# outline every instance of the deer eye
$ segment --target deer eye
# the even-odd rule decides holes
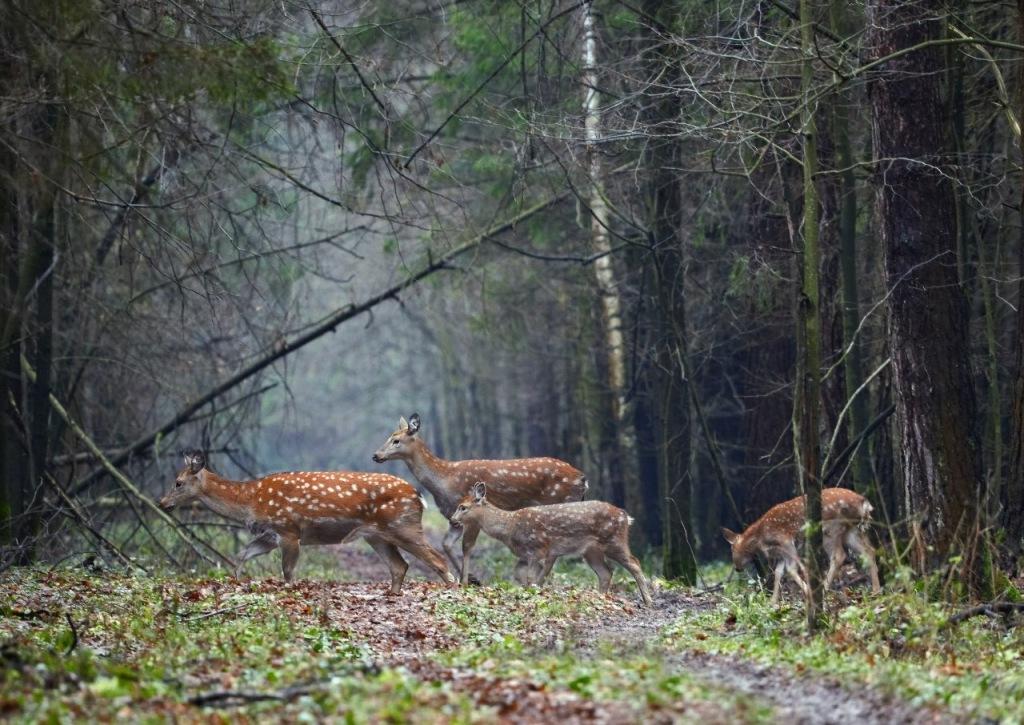
[[[175,486],[176,488],[180,488],[183,484],[183,483],[179,478],[177,481],[176,479]]]

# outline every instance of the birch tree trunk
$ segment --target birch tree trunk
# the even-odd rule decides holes
[[[590,232],[594,253],[601,256],[593,263],[601,304],[602,335],[606,353],[607,393],[607,413],[602,425],[603,447],[607,456],[611,500],[618,505],[625,505],[627,493],[636,495],[634,470],[635,450],[634,434],[626,416],[626,352],[622,326],[621,301],[611,254],[609,211],[604,188],[602,163],[597,147],[601,139],[600,95],[598,89],[598,59],[596,23],[592,1],[583,4],[583,70],[585,133],[589,181]]]

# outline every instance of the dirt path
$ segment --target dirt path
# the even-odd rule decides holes
[[[710,654],[697,647],[685,652],[668,651],[658,642],[662,630],[681,616],[717,606],[713,596],[689,595],[677,592],[659,592],[653,611],[631,619],[618,619],[602,622],[580,641],[581,650],[586,651],[610,644],[618,651],[646,649],[654,656],[661,656],[672,666],[718,687],[723,687],[771,704],[779,720],[791,725],[810,723],[834,725],[853,724],[920,724],[967,722],[935,709],[916,707],[869,687],[861,687],[855,690],[833,678],[805,673],[796,673],[789,668],[764,666],[737,656]],[[686,646],[676,642],[675,651]]]
[[[947,713],[928,708],[915,707],[869,687],[853,688],[827,676],[793,672],[792,668],[764,666],[738,656],[706,653],[697,643],[674,642],[668,647],[662,637],[664,629],[678,618],[720,606],[715,595],[664,591],[657,593],[654,609],[647,610],[627,605],[597,612],[585,621],[566,623],[562,636],[563,641],[574,642],[582,657],[612,651],[623,656],[638,655],[653,657],[666,664],[667,668],[707,683],[710,687],[736,693],[771,707],[779,720],[791,725],[810,723],[844,724],[903,723],[918,725],[961,722]],[[472,693],[478,704],[496,707],[504,720],[526,722],[553,716],[565,722],[635,722],[636,713],[615,703],[589,702],[575,693],[541,686],[526,679],[482,677],[472,672],[440,667],[419,655],[428,654],[422,647],[391,660],[396,664],[400,662],[423,679],[446,682],[460,691]],[[369,552],[350,547],[338,550],[344,566],[372,580],[383,578],[383,569]],[[728,712],[710,703],[680,703],[692,720],[696,715],[705,722],[729,722]],[[666,722],[673,719],[672,713],[664,713]]]

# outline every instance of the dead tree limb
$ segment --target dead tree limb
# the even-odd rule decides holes
[[[397,299],[398,295],[437,271],[448,268],[455,259],[479,247],[492,237],[512,229],[521,222],[565,199],[569,194],[565,191],[527,208],[512,218],[490,229],[435,259],[431,259],[418,271],[398,283],[358,304],[351,304],[337,310],[311,329],[287,342],[214,387],[184,407],[165,423],[138,439],[109,460],[110,465],[97,468],[76,484],[72,490],[77,495],[99,480],[104,471],[113,469],[150,447],[157,438],[165,436],[194,417],[199,410],[238,385],[283,358],[336,329],[340,325],[373,309],[384,301]]]
[[[146,495],[105,456],[100,448],[70,415],[52,392],[48,396],[50,405],[72,431],[89,449],[124,490],[157,515],[161,519],[203,560],[213,563],[213,561],[196,546],[196,537],[156,505],[154,501]],[[36,373],[25,356],[21,356],[21,368],[30,381],[36,381]],[[227,564],[233,567],[233,563],[218,552],[218,556]]]

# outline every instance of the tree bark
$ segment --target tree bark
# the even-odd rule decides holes
[[[980,590],[976,537],[984,491],[976,429],[977,411],[969,353],[967,308],[957,275],[957,239],[953,188],[942,165],[951,151],[938,69],[943,65],[942,49],[931,47],[904,54],[884,64],[869,87],[878,207],[889,295],[889,347],[892,360],[898,463],[903,472],[906,509],[914,515],[911,525],[917,570],[933,570],[956,552],[963,556],[964,578],[973,592]],[[876,58],[942,37],[944,5],[937,0],[873,0],[868,4],[869,48]]]
[[[598,76],[597,33],[592,0],[583,4],[583,69],[585,132],[589,179],[590,232],[594,253],[602,255],[593,263],[601,304],[602,339],[606,358],[599,367],[606,373],[607,390],[601,437],[603,452],[607,459],[610,501],[620,507],[626,504],[627,491],[634,497],[637,488],[634,461],[636,447],[632,430],[626,412],[626,352],[621,312],[622,306],[611,253],[609,208],[605,197],[604,176],[601,159],[597,146],[602,136]]]
[[[805,496],[806,539],[805,562],[809,592],[806,609],[808,631],[815,631],[823,597],[819,554],[823,549],[821,518],[820,438],[819,421],[821,405],[821,329],[819,283],[821,259],[819,244],[819,198],[816,175],[818,169],[814,90],[814,62],[815,54],[812,0],[800,0],[802,70],[803,204],[801,286],[797,302],[797,371],[794,407],[794,451],[801,491]]]
[[[691,583],[696,582],[696,563],[688,532],[692,520],[690,463],[692,438],[689,387],[694,382],[686,379],[682,359],[688,352],[683,242],[680,236],[682,189],[678,168],[682,166],[680,140],[658,132],[675,118],[677,110],[671,96],[662,94],[650,102],[645,119],[651,135],[646,144],[642,163],[647,175],[647,225],[652,252],[656,297],[653,383],[655,416],[655,443],[658,453],[658,477],[662,511],[662,541],[664,577]],[[654,78],[668,69],[673,74],[677,60],[657,52],[662,39],[652,32],[646,52],[648,77]],[[649,0],[643,7],[652,19],[673,13],[673,5]]]

